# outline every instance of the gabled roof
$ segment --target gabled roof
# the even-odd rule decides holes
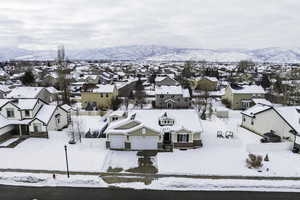
[[[257,104],[248,109],[242,112],[241,113],[250,117],[254,117],[257,114],[268,110],[272,108],[272,106],[261,104]]]
[[[98,88],[93,89],[93,92],[98,93],[113,93],[115,88],[115,85],[112,85],[109,84],[105,85],[97,85]]]
[[[37,98],[38,94],[45,88],[43,87],[16,87],[18,88],[14,88],[7,96],[7,98]]]
[[[191,109],[169,110],[158,110],[155,109],[151,110],[133,110],[129,111],[127,119],[125,119],[110,123],[106,131],[108,133],[122,133],[118,130],[114,129],[132,121],[135,121],[141,124],[133,128],[138,128],[143,126],[153,130],[160,133],[163,128],[170,128],[170,130],[175,131],[181,130],[183,126],[184,127],[191,131],[196,132],[201,132],[203,129],[200,120],[196,111]],[[172,126],[167,126],[161,127],[158,122],[161,117],[165,115],[167,112],[167,116],[172,118],[176,123]],[[131,120],[131,116],[135,114],[135,118]],[[132,131],[130,128],[126,132]]]
[[[265,94],[265,92],[263,88],[261,87],[263,86],[251,85],[242,85],[244,86],[235,85],[232,84],[228,86],[231,88],[233,94]]]
[[[36,119],[37,119],[45,123],[45,124],[49,124],[48,123],[50,120],[57,107],[56,105],[43,105],[36,115],[35,117],[32,121]]]

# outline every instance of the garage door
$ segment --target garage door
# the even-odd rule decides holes
[[[115,135],[111,135],[109,136],[110,140],[110,148],[115,149],[124,149],[125,147],[125,136]]]
[[[130,137],[131,145],[131,149],[136,150],[156,150],[158,147],[158,143],[159,139],[158,136],[132,136]]]

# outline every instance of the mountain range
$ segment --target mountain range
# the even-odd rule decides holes
[[[77,50],[66,50],[67,59],[86,60],[137,60],[144,61],[142,60],[165,61],[177,61],[194,60],[198,61],[203,60],[221,62],[237,62],[241,60],[251,60],[257,62],[284,63],[300,63],[300,48],[284,48],[276,47],[248,50],[250,49],[211,49],[189,48],[179,48],[154,45],[135,45],[131,46],[125,46],[105,48],[100,48]],[[0,61],[13,60],[51,60],[55,59],[57,54],[56,51],[45,50],[41,51],[36,51],[17,48],[0,48]]]

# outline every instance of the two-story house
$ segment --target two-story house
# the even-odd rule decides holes
[[[21,86],[13,89],[12,90],[9,94],[7,94],[6,98],[13,99],[36,99],[38,98],[47,103],[51,103],[52,101],[56,100],[50,92],[44,87],[29,87]]]
[[[88,110],[106,109],[111,108],[112,104],[112,101],[117,98],[118,94],[118,91],[115,85],[101,85],[99,84],[94,87],[85,88],[87,89],[83,91],[82,90],[81,95],[82,107]]]
[[[190,94],[188,89],[184,89],[180,86],[161,86],[155,88],[155,107],[158,108],[176,109],[179,108],[187,108],[191,107],[191,99]]]
[[[229,105],[231,109],[239,110],[240,109],[246,109],[252,106],[253,104],[252,98],[263,98],[265,97],[265,93],[264,89],[260,86],[256,85],[245,85],[229,84],[225,89],[225,93],[222,98],[226,100],[230,105]]]
[[[43,101],[39,99],[0,99],[0,134],[16,134],[20,136],[24,136],[24,135],[36,137],[48,137],[48,131],[60,130],[63,128],[68,126],[68,112],[59,106],[54,105],[50,105]]]

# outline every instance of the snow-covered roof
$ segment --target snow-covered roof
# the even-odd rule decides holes
[[[38,99],[19,99],[17,103],[16,104],[20,109],[24,110],[28,110],[33,109],[36,104],[38,101]]]
[[[1,91],[6,93],[11,91],[12,90],[8,87],[10,86],[4,85],[0,85],[0,91]]]
[[[233,87],[231,85],[232,93],[235,94],[265,94],[265,92],[263,88],[261,87],[263,86],[251,85],[245,85],[241,86]]]
[[[181,94],[185,96],[183,97],[190,97],[189,91],[186,89],[184,89],[180,86],[160,86],[155,88],[155,94],[159,95],[164,94],[172,94],[177,95]]]
[[[40,92],[45,88],[43,87],[16,87],[18,88],[14,88],[7,96],[7,98],[36,98]]]
[[[269,101],[263,98],[252,98],[252,101],[256,104],[262,104],[272,106],[272,103]]]
[[[35,118],[38,119],[46,124],[48,123],[51,118],[52,115],[56,109],[57,106],[55,105],[45,105],[47,104],[43,105],[37,114]]]
[[[47,87],[46,89],[49,93],[54,94],[60,93],[58,92],[60,91],[55,88],[51,86],[52,87]]]
[[[97,85],[98,88],[93,89],[93,92],[98,93],[113,93],[114,91],[115,85],[111,85],[107,84],[108,85]]]
[[[67,104],[63,104],[65,105],[60,106],[61,108],[67,111],[71,111],[72,109],[72,107]]]
[[[300,109],[299,107],[295,107],[291,106],[292,107],[282,107],[274,108],[295,130],[300,134],[300,125],[299,121],[300,117],[300,113],[296,110],[298,110]]]
[[[202,126],[200,120],[196,111],[191,109],[182,110],[184,109],[176,110],[152,110],[132,110],[128,112],[128,117],[125,119],[110,123],[107,129],[106,133],[114,133],[121,132],[125,134],[132,130],[131,129],[119,130],[115,130],[115,128],[119,127],[132,121],[139,123],[138,127],[144,126],[154,130],[160,133],[163,129],[168,128],[173,131],[178,131],[184,129],[195,132],[202,132]],[[158,122],[159,120],[166,112],[170,118],[174,119],[175,122],[173,126],[160,126]],[[130,118],[134,115],[134,119]]]
[[[240,113],[247,115],[248,116],[254,117],[253,116],[259,113],[272,108],[271,106],[261,104],[257,104],[248,109]]]
[[[215,77],[211,77],[205,76],[204,78],[213,82],[218,82],[218,79]]]

